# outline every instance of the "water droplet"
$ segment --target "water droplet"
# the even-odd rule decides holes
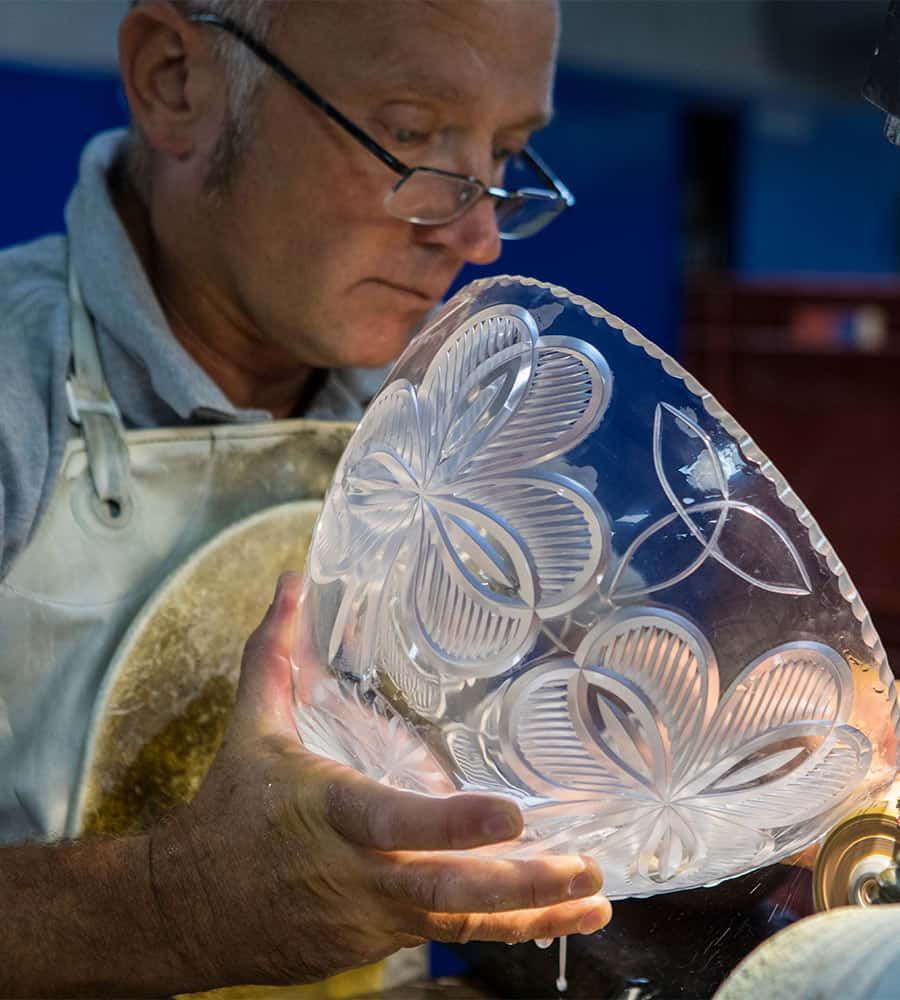
[[[562,936],[559,940],[559,974],[555,984],[558,992],[562,993],[567,991],[566,967],[567,961],[567,936]]]

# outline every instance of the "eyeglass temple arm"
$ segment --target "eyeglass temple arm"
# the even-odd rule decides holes
[[[411,168],[382,147],[297,75],[285,64],[234,21],[229,18],[208,12],[199,12],[189,15],[188,20],[220,28],[238,39],[272,70],[331,118],[391,169],[402,176],[410,175]]]
[[[575,203],[575,198],[571,191],[531,147],[527,146],[521,152],[523,158],[561,197],[568,207],[572,207]]]

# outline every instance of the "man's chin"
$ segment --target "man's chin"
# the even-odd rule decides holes
[[[361,337],[357,331],[351,341],[355,344],[355,360],[349,362],[353,367],[372,368],[380,368],[393,363],[407,346],[411,338],[423,325],[432,311],[432,307],[426,305],[419,309],[405,313],[395,320],[381,316],[381,322],[361,323],[357,330],[367,331]]]
[[[370,342],[348,341],[343,344],[341,350],[319,367],[375,369],[382,368],[393,363],[403,350],[408,342],[408,338],[399,341],[394,338],[386,340],[373,336]]]

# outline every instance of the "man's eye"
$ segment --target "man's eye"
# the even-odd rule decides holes
[[[504,164],[511,160],[512,160],[521,155],[521,150],[517,149],[500,148],[494,150],[493,157],[495,162]]]
[[[411,145],[422,144],[428,141],[429,137],[428,133],[423,131],[407,128],[400,128],[396,127],[392,129],[392,136],[394,141],[399,144],[406,145]]]

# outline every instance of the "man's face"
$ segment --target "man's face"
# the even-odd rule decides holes
[[[486,198],[462,218],[441,226],[418,226],[390,217],[382,202],[399,177],[287,84],[269,73],[259,99],[253,136],[219,205],[210,213],[209,244],[230,297],[246,322],[303,364],[318,366],[380,366],[395,358],[466,262],[486,264],[497,258],[500,248],[491,199]],[[501,184],[503,158],[521,148],[550,113],[557,26],[554,0],[331,0],[287,5],[268,44],[277,55],[342,112],[410,166],[427,165],[478,177],[486,183]]]

